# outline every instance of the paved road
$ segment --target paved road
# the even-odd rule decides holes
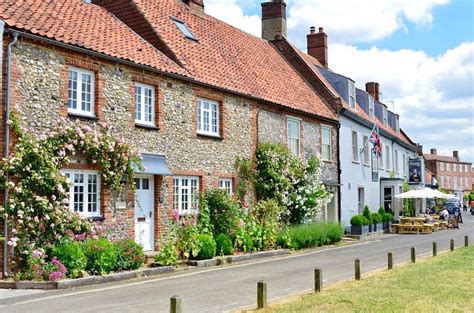
[[[265,280],[268,284],[268,296],[272,299],[307,290],[313,287],[313,269],[319,266],[323,271],[325,284],[353,277],[353,263],[355,258],[360,257],[363,273],[387,266],[387,252],[393,252],[396,264],[410,259],[410,247],[415,246],[418,256],[431,253],[432,241],[438,241],[438,251],[449,250],[449,239],[455,239],[456,246],[462,246],[464,235],[469,235],[471,244],[474,240],[474,217],[466,216],[460,230],[450,230],[437,232],[430,235],[385,235],[376,239],[353,245],[276,259],[265,260],[259,262],[172,275],[150,280],[111,284],[68,291],[54,291],[34,296],[0,300],[0,312],[169,312],[169,298],[177,294],[183,298],[184,312],[221,312],[255,304],[256,284],[259,280]]]

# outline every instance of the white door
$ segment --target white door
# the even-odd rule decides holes
[[[135,208],[134,212],[135,228],[135,241],[143,246],[145,251],[149,251],[154,250],[154,208],[154,197],[153,193],[154,189],[153,183],[153,176],[144,176],[140,175],[135,177]]]

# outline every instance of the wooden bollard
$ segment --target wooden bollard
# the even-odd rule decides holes
[[[412,247],[411,250],[411,262],[414,263],[416,262],[416,252],[415,247]]]
[[[468,247],[469,243],[469,237],[466,235],[464,238],[464,243],[465,247]]]
[[[450,242],[450,251],[454,251],[455,244],[454,239],[451,239]]]
[[[262,281],[259,281],[257,285],[257,307],[258,309],[265,308],[267,305],[267,287],[266,282]]]
[[[314,270],[315,286],[315,292],[321,292],[323,284],[322,272],[320,268],[319,270],[318,268]]]
[[[171,297],[170,300],[170,313],[181,313],[182,311],[182,299],[178,296],[174,295],[176,296]]]
[[[388,254],[388,270],[394,269],[393,268],[393,254],[394,253],[390,252]]]
[[[435,242],[433,242],[433,256],[436,257],[437,255],[437,243]]]
[[[361,273],[360,260],[357,258],[355,261],[355,280],[361,280]]]

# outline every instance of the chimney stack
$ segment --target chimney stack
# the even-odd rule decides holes
[[[192,11],[203,13],[204,11],[204,0],[183,0],[183,2],[189,6]]]
[[[261,4],[262,8],[262,38],[268,41],[272,41],[279,38],[287,38],[287,29],[286,8],[286,4],[284,0],[274,0],[270,2],[266,2]]]
[[[437,149],[433,148],[430,150],[431,155],[437,155]]]
[[[316,29],[313,25],[310,29],[310,34],[307,35],[307,51],[309,55],[315,58],[326,68],[328,67],[328,52],[327,35],[324,31],[323,27],[319,27],[317,34]]]
[[[378,82],[370,82],[366,83],[366,90],[376,101],[380,101],[380,97],[379,84]]]
[[[459,151],[453,151],[453,157],[457,159],[456,160],[460,161],[459,160]]]

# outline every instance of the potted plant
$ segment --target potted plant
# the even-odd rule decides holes
[[[380,207],[378,211],[378,213],[381,217],[383,225],[383,229],[386,230],[388,227],[387,223],[385,222],[386,216],[384,216],[388,213],[386,213],[384,208],[382,207]]]
[[[371,217],[371,213],[369,208],[366,204],[362,213],[363,217],[367,219],[368,221],[369,228],[369,232],[375,232],[375,227],[372,223]]]
[[[383,230],[383,221],[381,215],[377,213],[371,213],[370,215],[372,223],[373,228],[372,231],[375,232],[382,232]]]
[[[394,216],[390,213],[386,213],[384,216],[384,223],[386,226],[386,228],[384,229],[388,230],[389,233],[391,229],[391,225],[393,221]]]
[[[351,227],[351,234],[356,235],[364,235],[368,233],[369,233],[369,223],[367,219],[362,215],[357,214],[353,216],[350,221]]]

